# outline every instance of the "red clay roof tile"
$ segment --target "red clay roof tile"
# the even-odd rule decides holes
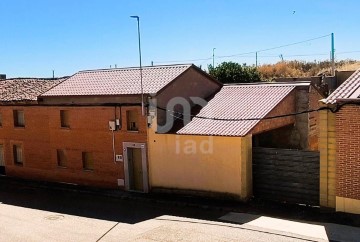
[[[4,102],[27,101],[36,101],[38,96],[64,81],[67,77],[54,79],[34,78],[17,78],[2,80],[0,82],[0,102]]]
[[[253,84],[249,85],[238,85],[224,86],[206,106],[187,125],[177,132],[179,134],[204,135],[227,136],[246,136],[249,132],[261,120],[230,121],[199,118],[202,117],[220,119],[250,119],[257,118],[262,119],[284,99],[291,91],[295,89],[296,84]]]
[[[41,96],[78,96],[101,95],[116,95],[141,94],[140,73],[139,68],[120,68],[116,69],[93,70],[83,71],[77,73],[59,85],[45,93]],[[181,74],[188,69],[192,65],[170,65],[168,66],[157,66],[143,67],[143,92],[149,94],[156,93]]]
[[[323,101],[328,104],[335,104],[337,99],[355,99],[360,98],[360,69],[356,71],[343,83],[330,95]]]

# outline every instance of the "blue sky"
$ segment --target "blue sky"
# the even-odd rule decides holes
[[[270,1],[255,0],[251,1],[229,0],[224,1],[206,0],[175,0],[171,1],[159,0],[133,0],[129,1],[111,0],[0,0],[0,73],[5,73],[9,77],[49,77],[54,69],[56,76],[71,75],[79,70],[105,68],[111,66],[125,67],[138,65],[137,34],[136,20],[129,18],[130,14],[140,16],[143,61],[143,65],[150,65],[152,60],[156,64],[170,64],[170,61],[193,63],[205,67],[212,62],[212,51],[215,47],[215,62],[232,61],[251,64],[255,64],[255,54],[251,54],[226,58],[222,56],[255,51],[323,36],[335,32],[336,59],[351,58],[360,59],[360,52],[346,53],[360,50],[359,12],[360,2],[356,0],[338,1],[334,0]],[[330,36],[301,44],[259,53],[259,64],[273,63],[279,60],[279,54],[283,55],[284,59],[321,60],[329,58],[330,52]]]

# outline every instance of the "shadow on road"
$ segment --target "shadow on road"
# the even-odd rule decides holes
[[[224,212],[218,211],[207,211],[199,209],[174,206],[164,203],[150,202],[140,199],[118,198],[103,196],[100,194],[92,194],[76,191],[56,189],[39,188],[22,182],[0,179],[0,203],[40,210],[79,216],[117,222],[133,224],[160,216],[165,215],[169,215],[212,220],[215,220],[224,214]]]

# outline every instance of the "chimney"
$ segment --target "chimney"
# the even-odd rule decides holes
[[[6,74],[0,74],[0,80],[6,80]]]

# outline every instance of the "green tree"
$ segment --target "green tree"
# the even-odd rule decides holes
[[[219,81],[223,83],[246,83],[257,82],[261,81],[261,76],[260,74],[255,67],[251,66],[247,66],[246,64],[241,65],[241,64],[233,62],[222,62],[221,64],[213,68],[212,64],[208,65],[208,71],[210,75]]]

